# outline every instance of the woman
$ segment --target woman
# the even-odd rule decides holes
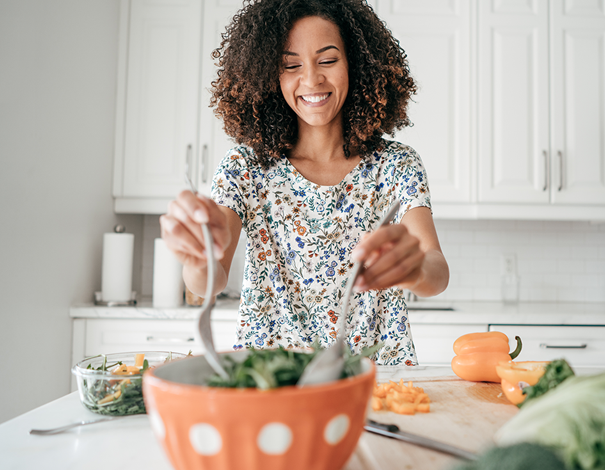
[[[236,347],[307,347],[317,339],[324,348],[334,341],[348,274],[355,260],[365,266],[356,283],[345,334],[354,353],[382,341],[384,345],[374,358],[379,364],[417,364],[402,289],[408,289],[420,296],[433,296],[445,290],[450,274],[433,224],[426,174],[420,158],[411,147],[381,138],[408,124],[407,103],[416,90],[403,50],[364,0],[258,0],[250,2],[231,21],[220,48],[213,52],[220,68],[211,99],[226,131],[240,145],[229,152],[218,167],[213,180],[212,199],[184,190],[161,219],[162,237],[183,264],[185,283],[192,292],[204,295],[206,282],[206,255],[200,223],[208,222],[215,239],[214,253],[220,259],[215,293],[224,290],[242,226],[248,237]],[[393,224],[377,229],[381,217],[397,198],[402,204]]]

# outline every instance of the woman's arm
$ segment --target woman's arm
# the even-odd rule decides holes
[[[189,191],[183,191],[176,200],[171,202],[167,214],[160,217],[161,232],[167,246],[183,265],[183,276],[185,283],[190,291],[199,296],[205,296],[207,273],[207,267],[206,248],[201,228],[201,222],[207,222],[214,240],[213,250],[218,261],[217,266],[216,279],[213,296],[219,293],[226,287],[231,264],[238,242],[242,226],[241,221],[236,213],[230,209],[216,204],[212,199],[199,195],[195,195]]]
[[[364,237],[354,250],[352,256],[354,260],[363,262],[365,268],[360,275],[356,283],[356,288],[360,290],[382,289],[394,286],[409,290],[422,297],[434,296],[444,291],[449,281],[449,268],[441,250],[430,210],[425,207],[419,207],[410,210],[405,214],[400,224],[392,224],[381,228]]]

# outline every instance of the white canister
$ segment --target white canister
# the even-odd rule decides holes
[[[127,302],[131,300],[132,294],[133,257],[134,249],[134,234],[123,233],[123,227],[118,226],[115,233],[105,233],[103,237],[102,282],[102,300],[106,302]],[[122,232],[118,231],[121,227]]]
[[[153,306],[157,308],[169,308],[178,307],[183,304],[184,286],[182,275],[182,265],[167,247],[163,239],[157,237],[154,242],[153,282]]]

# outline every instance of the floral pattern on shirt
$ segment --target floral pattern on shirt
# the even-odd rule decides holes
[[[419,156],[411,147],[384,139],[382,149],[362,161],[336,186],[320,186],[309,181],[300,174],[284,155],[267,170],[258,165],[252,150],[243,146],[232,149],[220,163],[213,180],[212,195],[217,203],[230,208],[241,218],[247,237],[246,254],[235,349],[245,347],[266,348],[280,345],[292,348],[307,348],[317,337],[324,348],[334,341],[347,280],[352,266],[350,255],[363,233],[375,230],[385,212],[397,198],[402,204],[394,222],[399,222],[407,210],[422,206],[431,208],[427,177]],[[357,353],[364,347],[385,342],[374,358],[377,364],[417,364],[403,291],[396,287],[383,290],[352,294],[350,313],[346,323],[347,340],[353,352]]]

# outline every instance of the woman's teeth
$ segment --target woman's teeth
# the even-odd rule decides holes
[[[326,99],[329,95],[330,94],[325,94],[323,95],[322,95],[301,96],[302,99],[307,102],[312,103],[317,103]]]

